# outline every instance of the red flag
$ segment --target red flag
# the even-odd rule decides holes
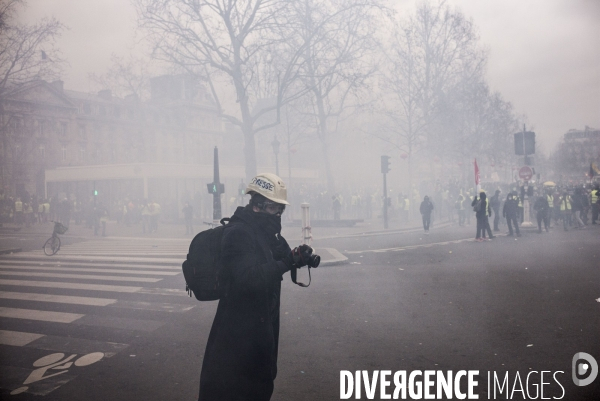
[[[478,165],[476,159],[474,159],[474,165],[475,183],[477,187],[478,187],[480,183],[480,173]]]

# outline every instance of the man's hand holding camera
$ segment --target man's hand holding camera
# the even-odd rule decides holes
[[[309,246],[304,244],[291,250],[291,251],[286,259],[286,264],[291,268],[300,268],[306,266],[315,268],[319,266],[320,262],[320,256],[313,253],[313,249]]]

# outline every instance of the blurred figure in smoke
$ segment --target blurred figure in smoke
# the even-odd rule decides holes
[[[459,194],[456,201],[454,206],[457,211],[458,216],[458,220],[459,226],[464,226],[465,222],[465,212],[464,201],[465,199],[463,195]]]
[[[341,204],[340,198],[339,195],[335,195],[333,196],[332,197],[332,206],[334,218],[334,220],[340,220]]]
[[[519,238],[521,235],[519,230],[518,217],[518,205],[517,201],[514,197],[514,193],[509,193],[503,207],[503,217],[505,217],[507,221],[509,232],[508,236],[513,236],[513,230],[512,226],[514,223],[516,234]]]
[[[475,240],[479,242],[487,240],[485,235],[487,230],[490,239],[495,238],[492,233],[489,224],[488,216],[491,215],[491,210],[487,196],[485,192],[481,191],[479,196],[479,200],[476,195],[471,205],[473,206],[473,210],[476,214],[477,224],[477,229],[476,236]]]
[[[592,224],[597,224],[598,216],[599,216],[600,204],[600,184],[596,184],[593,190],[591,191],[590,195],[590,199],[592,211]]]
[[[567,231],[571,224],[572,207],[571,198],[565,190],[560,198],[560,209],[563,222],[564,231]]]
[[[420,212],[422,216],[423,225],[425,233],[429,235],[429,228],[431,220],[431,214],[434,209],[434,207],[430,200],[428,196],[425,196],[423,202],[421,202],[420,208]]]
[[[490,204],[494,214],[494,226],[493,230],[495,231],[499,231],[500,209],[501,202],[500,198],[501,190],[497,189],[494,196],[490,199]]]
[[[546,197],[542,195],[538,197],[533,207],[536,212],[537,221],[538,227],[538,233],[542,233],[541,223],[544,222],[545,231],[547,232],[549,231],[548,222],[547,216],[549,212],[549,205]]]

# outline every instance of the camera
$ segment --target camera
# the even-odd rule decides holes
[[[310,267],[315,268],[319,266],[321,260],[320,256],[315,254],[312,254],[308,256],[308,258],[307,265]]]

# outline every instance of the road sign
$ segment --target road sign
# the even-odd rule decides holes
[[[533,171],[531,167],[527,166],[524,166],[519,169],[519,176],[522,180],[527,181],[528,181],[532,178],[533,174]]]

